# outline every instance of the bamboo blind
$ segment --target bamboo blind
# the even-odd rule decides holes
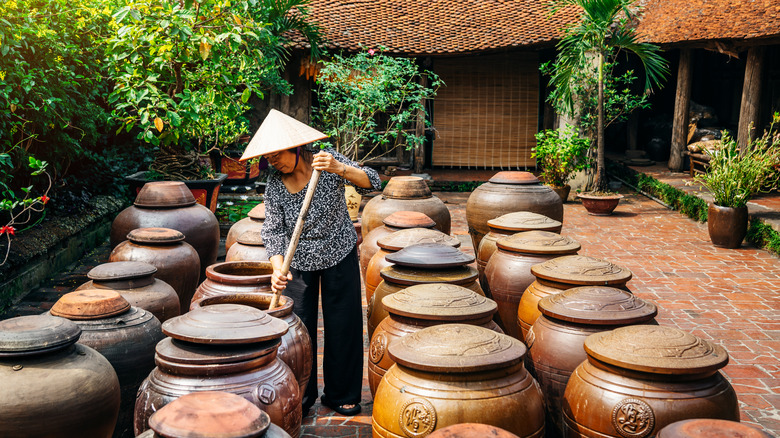
[[[433,125],[437,132],[433,145],[432,164],[436,166],[446,166],[508,169],[534,167],[536,163],[530,157],[538,125],[538,109],[539,89],[538,57],[536,53],[515,53],[506,54],[438,59],[434,62],[434,70],[447,85],[440,88],[434,102],[434,116]]]

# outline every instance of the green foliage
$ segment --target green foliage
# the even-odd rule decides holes
[[[564,187],[575,172],[589,168],[591,163],[588,153],[591,144],[591,140],[579,136],[571,126],[567,125],[562,132],[558,130],[546,130],[536,134],[537,145],[533,148],[531,157],[536,159],[537,165],[542,168],[541,177],[547,184],[556,187]]]
[[[695,220],[706,223],[708,215],[708,205],[706,201],[693,195],[687,193],[668,184],[663,183],[645,174],[639,174],[636,179],[635,184],[638,189],[651,195],[659,199],[668,205]]]
[[[484,181],[468,181],[464,182],[451,182],[441,185],[441,191],[450,192],[471,192],[484,183]]]
[[[748,241],[757,246],[772,252],[777,255],[780,255],[780,233],[773,229],[772,226],[758,219],[755,218],[750,221],[746,238]]]
[[[16,193],[9,185],[13,176],[10,171],[13,170],[11,156],[4,151],[0,156],[0,219],[0,223],[4,224],[0,229],[0,240],[5,236],[5,253],[0,262],[0,266],[6,262],[10,252],[11,242],[11,236],[15,235],[18,226],[28,224],[33,218],[33,213],[42,213],[49,199],[48,194],[53,183],[47,169],[48,163],[29,156],[27,164],[30,176],[34,177],[43,174],[47,177],[48,185],[41,195],[37,196],[34,195],[33,185],[22,187]],[[42,214],[39,219],[43,218]]]
[[[262,201],[258,199],[253,199],[249,200],[242,200],[241,202],[231,201],[222,202],[218,204],[215,214],[220,223],[234,223],[246,217],[247,217],[248,212],[258,205],[262,203]]]

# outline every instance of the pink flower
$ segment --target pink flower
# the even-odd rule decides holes
[[[12,226],[2,226],[4,227],[0,228],[0,235],[4,234],[15,235],[15,228]]]
[[[375,54],[375,50],[373,49],[369,49],[368,52],[369,55],[373,56]]]

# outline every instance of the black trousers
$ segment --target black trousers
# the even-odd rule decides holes
[[[312,406],[318,397],[317,380],[317,348],[318,300],[321,289],[324,333],[323,375],[324,385],[323,393],[328,400],[336,405],[349,404],[359,404],[361,397],[363,370],[363,331],[360,274],[357,251],[355,247],[341,262],[331,268],[315,271],[302,271],[291,269],[293,278],[283,293],[294,300],[294,311],[302,321],[311,337],[313,358],[311,375],[303,399],[304,408]]]

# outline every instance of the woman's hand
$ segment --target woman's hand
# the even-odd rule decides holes
[[[292,273],[288,272],[286,275],[282,275],[281,269],[274,269],[272,275],[271,280],[271,284],[274,291],[278,291],[280,292],[286,290],[287,283],[292,280]]]
[[[316,170],[329,172],[344,177],[346,169],[348,166],[335,159],[329,152],[321,151],[313,156],[312,167]]]

